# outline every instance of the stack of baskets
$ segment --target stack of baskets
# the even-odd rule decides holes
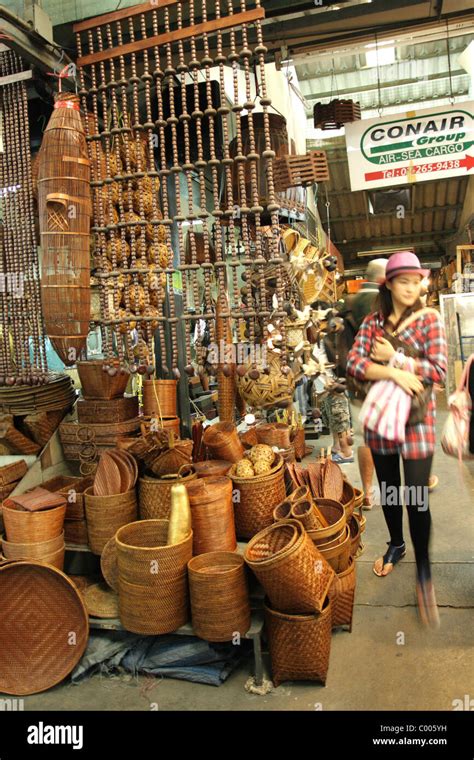
[[[84,494],[89,546],[94,554],[101,555],[106,544],[116,533],[118,529],[127,524],[136,520],[138,511],[136,489],[134,488],[122,494],[107,496],[98,496],[94,494],[93,485],[85,490]]]
[[[66,511],[64,525],[64,534],[66,543],[83,546],[88,546],[88,537],[85,507],[84,491],[93,485],[93,477],[80,478],[69,476],[59,475],[44,483],[43,488],[56,493],[63,495],[66,500]]]
[[[143,412],[145,417],[158,420],[160,426],[166,429],[171,429],[179,438],[180,432],[180,420],[177,414],[177,380],[150,380],[143,381]]]
[[[216,551],[193,557],[188,564],[188,571],[193,628],[197,636],[211,642],[222,642],[231,641],[237,645],[250,628],[251,614],[243,557],[235,553],[223,551]]]
[[[193,534],[191,530],[186,538],[177,544],[167,545],[169,520],[143,520],[125,525],[117,531],[115,538],[117,558],[117,580],[119,596],[119,609],[120,619],[125,629],[138,634],[155,635],[173,632],[189,620],[189,601],[187,575],[187,566],[192,557]]]
[[[245,560],[257,577],[266,592],[265,617],[272,664],[273,679],[276,686],[284,680],[318,680],[325,684],[329,662],[332,620],[331,613],[331,604],[328,598],[329,591],[334,579],[334,572],[309,537],[302,524],[296,520],[282,520],[263,530],[250,541],[245,550]]]
[[[2,540],[2,549],[3,557],[8,560],[35,560],[45,564],[50,564],[62,570],[64,565],[65,545],[63,528],[66,509],[66,501],[50,493],[50,503],[55,506],[47,507],[48,497],[43,495],[48,492],[42,492],[44,507],[34,511],[29,511],[10,499],[4,500],[2,509],[4,526],[6,535]]]

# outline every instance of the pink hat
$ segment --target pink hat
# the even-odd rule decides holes
[[[407,251],[401,251],[391,255],[387,263],[385,279],[390,280],[401,274],[414,273],[420,274],[422,278],[426,277],[430,274],[430,270],[422,268],[419,259],[413,252]]]

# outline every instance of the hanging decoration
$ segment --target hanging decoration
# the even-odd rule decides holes
[[[233,0],[214,0],[212,20],[208,19],[207,0],[167,0],[166,4],[138,5],[75,24],[82,110],[94,114],[87,124],[87,139],[92,172],[94,236],[101,295],[100,320],[104,349],[108,359],[116,355],[134,371],[153,374],[155,329],[165,358],[165,330],[171,335],[171,371],[178,378],[178,336],[184,333],[186,373],[194,374],[193,359],[202,357],[192,357],[191,338],[195,322],[206,323],[209,343],[216,342],[216,291],[226,297],[220,304],[219,319],[228,341],[230,320],[246,323],[246,341],[265,343],[269,314],[281,320],[282,347],[285,343],[282,305],[284,300],[283,265],[279,247],[278,206],[275,195],[270,100],[267,93],[262,23],[265,13],[259,0],[241,0],[237,9]],[[240,297],[238,270],[242,266],[247,279],[257,277],[259,287],[250,289],[244,302]],[[175,287],[182,288],[183,314],[176,315]],[[265,268],[273,268],[273,295],[267,294]],[[233,373],[232,363],[219,362],[224,378]],[[230,64],[233,73],[229,106],[226,73]],[[228,144],[232,120],[235,124],[235,140],[232,155]],[[288,373],[285,350],[281,350],[281,374]],[[133,339],[147,349],[133,354]],[[250,360],[250,371],[259,376],[256,359]],[[257,129],[263,134],[257,148]],[[244,70],[243,88],[238,74]],[[150,264],[155,293],[150,284]],[[226,191],[222,206],[222,185]]]
[[[25,79],[29,72],[24,70],[24,64],[12,50],[5,49],[0,52],[0,114],[2,118],[0,141],[3,147],[0,153],[0,318],[0,386],[43,384],[48,381],[45,341],[43,332],[38,259],[34,219],[28,107]]]

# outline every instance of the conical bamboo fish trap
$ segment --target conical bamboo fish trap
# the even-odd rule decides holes
[[[90,308],[90,268],[89,251],[91,208],[90,195],[90,163],[87,157],[86,142],[79,109],[79,97],[61,92],[56,98],[55,107],[45,132],[39,160],[38,173],[38,200],[41,240],[43,254],[41,286],[45,329],[62,361],[67,365],[73,365],[85,346],[89,330]]]

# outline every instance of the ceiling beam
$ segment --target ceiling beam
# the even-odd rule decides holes
[[[335,223],[348,223],[362,221],[368,221],[369,224],[373,221],[383,218],[394,218],[394,212],[383,212],[385,213],[371,214],[369,215],[369,219],[367,220],[365,214],[361,214],[352,216],[347,216],[331,217],[331,225]],[[438,211],[459,211],[463,208],[463,204],[452,204],[454,205],[434,206],[415,209],[415,215],[431,213]],[[408,219],[412,216],[411,209],[407,214]]]
[[[418,245],[418,239],[422,240],[428,237],[447,238],[454,235],[458,232],[457,228],[450,228],[452,229],[441,231],[433,231],[418,233],[407,233],[396,235],[383,236],[375,238],[371,236],[349,240],[345,243],[341,240],[332,240],[336,246],[341,247],[345,250],[354,248],[356,249],[361,247],[361,245],[367,246],[368,244],[375,248],[394,242],[411,240],[413,245]]]

